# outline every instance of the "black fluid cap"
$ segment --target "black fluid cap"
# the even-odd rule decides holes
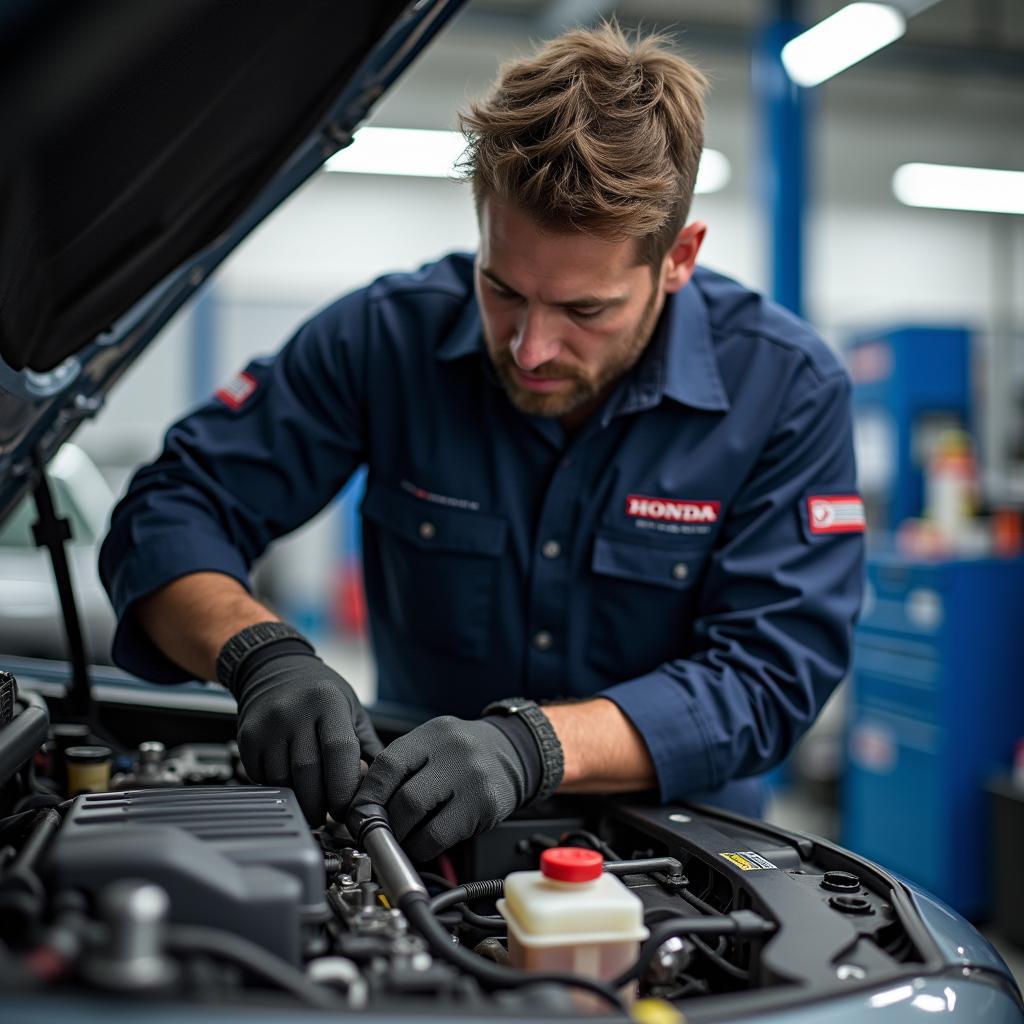
[[[837,895],[830,898],[829,903],[833,908],[843,913],[860,915],[873,913],[873,909],[869,900],[859,896]]]
[[[858,891],[861,886],[860,878],[854,874],[845,871],[833,870],[825,873],[821,882],[821,887],[829,891],[841,893],[850,893]]]
[[[65,752],[65,756],[68,762],[78,764],[103,763],[112,760],[113,753],[110,747],[98,745],[83,745],[68,747]]]

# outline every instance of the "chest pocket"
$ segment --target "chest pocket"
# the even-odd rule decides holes
[[[587,657],[592,666],[611,682],[623,681],[651,670],[664,661],[684,655],[688,647],[697,589],[709,552],[708,548],[694,545],[692,541],[672,544],[653,544],[609,534],[597,534],[591,561],[591,607],[587,640]]]
[[[487,652],[493,625],[499,559],[506,546],[507,523],[503,519],[420,500],[399,490],[372,482],[362,506],[362,515],[379,529],[367,532],[367,587],[370,598],[384,601],[384,611],[394,627],[423,646],[461,658],[482,659]]]

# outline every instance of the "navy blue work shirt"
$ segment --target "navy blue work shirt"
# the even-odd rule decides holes
[[[413,274],[389,275],[341,299],[306,323],[276,357],[256,360],[216,397],[169,429],[160,458],[137,473],[115,513],[99,562],[119,620],[113,652],[118,665],[149,679],[173,683],[186,678],[132,622],[132,603],[179,576],[198,571],[220,571],[249,586],[248,569],[271,541],[304,523],[333,498],[360,464],[369,467],[363,513],[364,573],[380,699],[473,718],[488,702],[512,695],[543,699],[604,696],[615,702],[639,730],[652,756],[663,800],[708,793],[771,768],[784,757],[845,673],[862,584],[862,508],[856,494],[848,379],[837,359],[805,323],[727,278],[702,269],[667,304],[649,347],[596,414],[570,437],[555,420],[526,415],[511,405],[485,353],[470,255],[452,255]],[[719,801],[745,811],[757,810],[749,788],[718,793]]]

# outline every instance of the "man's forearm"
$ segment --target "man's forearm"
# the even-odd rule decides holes
[[[547,705],[542,708],[555,730],[563,749],[565,769],[559,792],[566,793],[628,792],[652,788],[657,780],[654,765],[640,733],[615,703],[605,698],[564,705]]]
[[[135,612],[138,622],[164,655],[199,679],[212,680],[216,678],[216,659],[225,642],[241,629],[259,622],[278,621],[279,617],[253,598],[237,580],[220,573],[204,572],[190,574],[173,581],[138,602]]]

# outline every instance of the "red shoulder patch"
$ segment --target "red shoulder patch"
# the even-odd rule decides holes
[[[812,496],[807,498],[807,510],[809,527],[811,534],[863,533],[866,526],[865,513],[863,500],[857,495],[836,495],[834,496]]]
[[[230,381],[215,393],[215,397],[221,401],[231,409],[236,411],[241,408],[257,389],[258,383],[256,379],[246,372],[240,372]]]

